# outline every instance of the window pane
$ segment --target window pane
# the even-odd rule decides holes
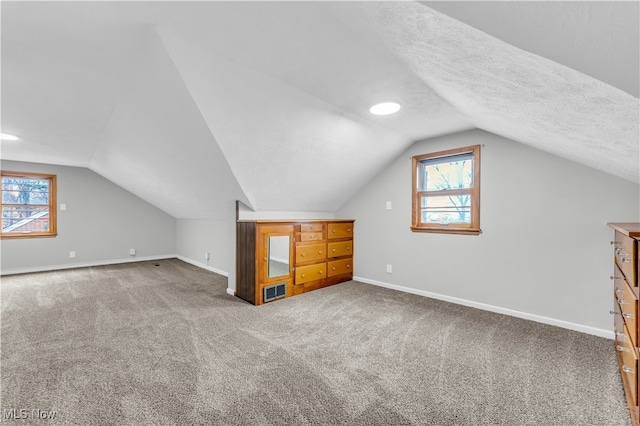
[[[2,211],[2,232],[13,232],[17,233],[32,232],[49,232],[49,210],[48,206],[3,206]]]
[[[2,182],[2,202],[9,204],[24,204],[49,205],[49,180],[40,178],[8,177],[3,177]]]
[[[419,170],[420,176],[419,191],[433,191],[453,189],[470,188],[473,186],[473,158],[471,153],[434,159],[421,162]]]
[[[423,196],[421,206],[421,219],[422,223],[437,223],[441,224],[456,223],[462,223],[469,224],[471,221],[471,212],[470,195],[464,195],[438,196]]]

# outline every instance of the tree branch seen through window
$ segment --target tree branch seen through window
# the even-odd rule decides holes
[[[433,232],[467,234],[480,234],[479,217],[480,171],[480,145],[416,156],[412,157],[412,230],[418,232]]]
[[[56,236],[56,175],[2,171],[2,194],[0,202],[2,213],[2,225],[1,238],[20,238],[49,237]]]

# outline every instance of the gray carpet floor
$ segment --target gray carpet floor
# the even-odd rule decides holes
[[[1,403],[4,423],[11,408],[28,416],[18,424],[43,424],[32,410],[56,411],[47,424],[163,425],[178,424],[252,425],[630,425],[612,341],[559,328],[407,294],[352,281],[258,307],[226,294],[226,278],[175,259],[3,277],[1,285]]]

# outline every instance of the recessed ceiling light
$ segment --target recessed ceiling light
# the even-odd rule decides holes
[[[2,133],[0,133],[0,139],[5,140],[19,140],[19,138],[13,135]]]
[[[389,115],[399,111],[401,107],[399,103],[393,102],[386,102],[380,103],[375,105],[370,108],[370,112],[375,115]]]

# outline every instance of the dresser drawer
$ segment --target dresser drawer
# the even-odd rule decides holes
[[[321,232],[303,232],[299,234],[299,240],[302,242],[315,241],[319,241],[323,240],[323,233]]]
[[[636,348],[631,343],[627,330],[625,329],[624,333],[616,336],[615,345],[616,343],[616,350],[618,354],[619,366],[625,387],[625,391],[631,398],[634,405],[637,405],[637,373],[638,361]]]
[[[353,223],[329,223],[327,229],[328,239],[349,238],[353,237]]]
[[[296,264],[325,259],[326,255],[326,246],[324,243],[314,244],[304,245],[296,244]]]
[[[343,241],[341,242],[336,242],[328,243],[328,250],[327,248],[328,257],[333,257],[352,256],[352,241]]]
[[[353,267],[353,263],[351,258],[347,259],[332,261],[328,261],[328,277],[345,274],[352,273]]]
[[[323,262],[318,264],[300,267],[296,267],[295,276],[295,284],[300,284],[321,279],[326,278],[327,274],[327,270],[326,263]]]
[[[304,224],[300,224],[300,231],[303,232],[322,232],[323,228],[323,224],[321,223],[310,223]]]
[[[617,265],[618,264],[614,264],[614,272],[611,278],[614,283],[614,295],[616,299],[623,296],[624,287],[625,283],[624,276]]]
[[[625,323],[620,311],[618,303],[614,299],[614,311],[611,312],[614,314],[614,332],[616,340],[624,334],[625,330]]]
[[[620,308],[620,310],[626,326],[630,330],[637,331],[637,315],[638,301],[634,293],[626,281],[625,279],[615,281],[621,281],[622,291],[622,296],[619,295],[619,291],[615,296]],[[637,334],[633,333],[631,336],[633,344],[637,345]]]
[[[619,267],[630,285],[634,286],[638,286],[637,279],[638,279],[637,272],[638,257],[635,239],[625,235],[618,231],[615,232],[615,246],[614,250],[616,263]]]

